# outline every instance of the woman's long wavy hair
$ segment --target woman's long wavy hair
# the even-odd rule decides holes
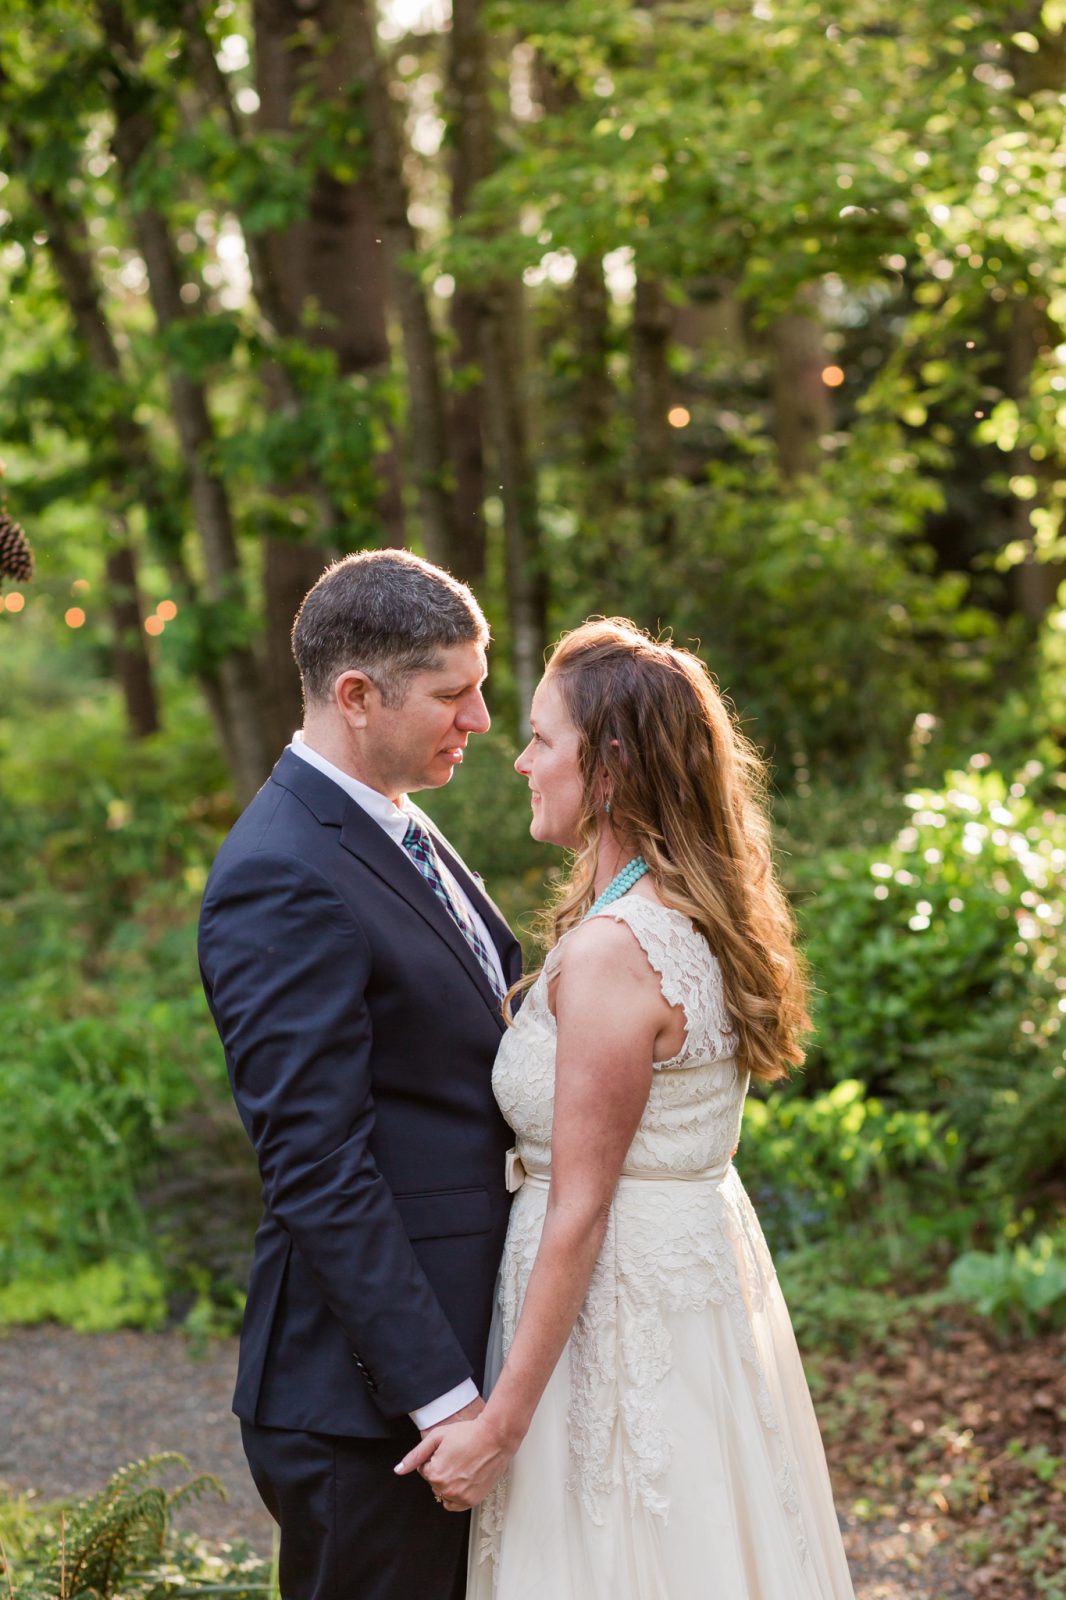
[[[584,795],[579,848],[555,906],[546,914],[549,945],[583,919],[593,902],[604,797],[609,796],[612,826],[632,855],[643,854],[663,901],[685,913],[704,935],[721,965],[726,1001],[736,1030],[738,1062],[756,1078],[773,1081],[804,1060],[801,1038],[808,1029],[805,970],[796,949],[792,912],[774,873],[765,800],[766,766],[740,730],[702,662],[691,652],[654,640],[624,619],[592,619],[561,638],[549,661],[546,678],[556,685],[579,736]]]

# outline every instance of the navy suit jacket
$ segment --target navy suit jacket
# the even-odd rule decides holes
[[[504,1026],[492,989],[462,934],[407,856],[340,786],[288,750],[224,842],[208,879],[200,921],[200,964],[207,999],[222,1039],[237,1108],[257,1153],[265,1210],[256,1235],[234,1404],[240,1418],[262,1425],[363,1438],[411,1432],[405,1415],[470,1377],[482,1380],[493,1288],[509,1211],[503,1160],[512,1139],[491,1094],[491,1068]],[[519,975],[519,947],[496,909],[454,856],[441,846],[446,863],[479,909],[498,948],[508,983]]]

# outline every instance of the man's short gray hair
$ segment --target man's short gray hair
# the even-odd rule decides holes
[[[385,705],[402,705],[412,674],[440,667],[442,649],[458,644],[476,643],[486,647],[491,633],[473,592],[449,573],[400,548],[355,552],[332,564],[305,597],[293,625],[292,645],[302,684],[305,704],[329,702],[337,676],[348,670],[362,670],[376,684]]]

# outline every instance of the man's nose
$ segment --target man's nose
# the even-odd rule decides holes
[[[466,699],[456,720],[458,725],[465,731],[472,733],[486,733],[491,725],[491,719],[482,693],[478,690]]]

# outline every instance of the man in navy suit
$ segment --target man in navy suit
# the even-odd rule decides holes
[[[282,1600],[462,1600],[468,1518],[437,1505],[425,1480],[391,1471],[422,1430],[477,1414],[497,1264],[506,1226],[505,1152],[512,1140],[491,1095],[491,1068],[502,1031],[501,998],[520,970],[516,941],[478,882],[406,795],[449,782],[470,736],[490,727],[482,692],[489,630],[471,592],[447,574],[401,550],[352,555],[328,569],[303,602],[292,637],[306,702],[304,726],[222,846],[208,881],[199,928],[204,989],[223,1042],[235,1098],[261,1167],[264,1211],[256,1236],[234,1403],[253,1477],[279,1528]]]

